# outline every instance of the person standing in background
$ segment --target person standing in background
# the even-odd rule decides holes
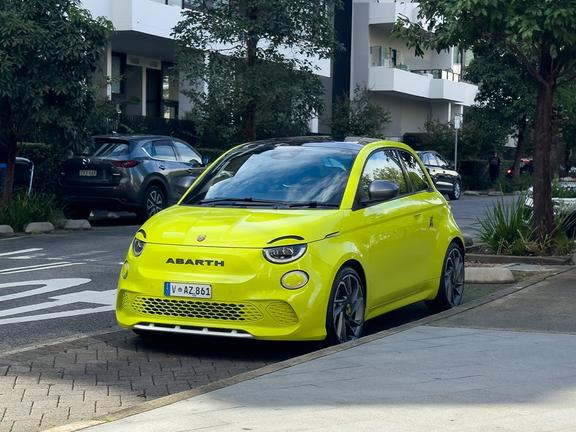
[[[499,178],[501,161],[497,153],[495,151],[492,156],[489,159],[489,173],[491,182],[493,183]]]

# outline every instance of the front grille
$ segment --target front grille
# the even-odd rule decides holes
[[[256,306],[250,303],[230,303],[199,301],[182,300],[147,297],[143,297],[139,296],[133,300],[131,306],[137,312],[144,315],[158,316],[160,317],[165,316],[185,318],[192,318],[208,320],[229,321],[242,321],[247,322],[261,320],[262,314]]]
[[[267,307],[267,311],[273,319],[277,321],[279,324],[288,326],[293,325],[298,323],[298,318],[292,307],[287,303],[278,301],[270,303]]]

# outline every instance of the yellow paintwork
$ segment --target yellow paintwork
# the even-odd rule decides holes
[[[318,340],[326,337],[325,322],[330,291],[337,272],[347,261],[355,261],[363,270],[366,282],[366,320],[416,301],[435,298],[438,289],[444,256],[449,244],[455,240],[463,244],[462,235],[443,196],[437,191],[417,193],[358,210],[351,210],[366,159],[375,150],[381,148],[401,148],[415,154],[408,146],[396,142],[382,141],[364,146],[355,160],[340,209],[334,210],[305,209],[291,210],[174,206],[153,217],[144,224],[146,246],[140,257],[134,257],[130,248],[126,260],[130,267],[126,279],[119,277],[117,318],[120,325],[129,328],[141,322],[202,327],[243,330],[260,339],[293,340]],[[210,284],[213,290],[212,300],[181,299],[181,302],[205,303],[216,309],[202,309],[205,318],[178,318],[162,314],[162,305],[155,315],[142,314],[136,297],[153,297],[161,305],[165,281]],[[273,246],[306,243],[308,248],[303,257],[289,264],[272,264],[263,257],[262,250],[270,240],[287,235],[303,236],[304,241],[286,240],[278,242]],[[300,269],[309,274],[309,282],[302,288],[291,291],[282,287],[279,280],[287,271]],[[170,258],[225,261],[225,266],[177,265],[165,263]],[[230,311],[240,307],[245,308],[247,319],[240,320]],[[198,242],[197,236],[206,235],[206,241]],[[234,319],[223,319],[228,313]]]

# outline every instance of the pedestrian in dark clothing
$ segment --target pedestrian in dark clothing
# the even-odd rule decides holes
[[[496,152],[490,157],[489,162],[489,173],[491,181],[491,182],[495,182],[498,178],[500,173],[500,167],[501,161],[499,157]]]

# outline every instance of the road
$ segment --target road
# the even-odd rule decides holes
[[[116,328],[114,313],[115,290],[118,274],[132,236],[138,228],[131,219],[109,222],[90,231],[80,232],[67,232],[41,236],[14,237],[0,240],[0,351],[11,350],[60,338],[108,329]],[[500,198],[485,197],[463,197],[460,201],[450,202],[456,218],[464,232],[473,232],[476,218],[480,216]]]

